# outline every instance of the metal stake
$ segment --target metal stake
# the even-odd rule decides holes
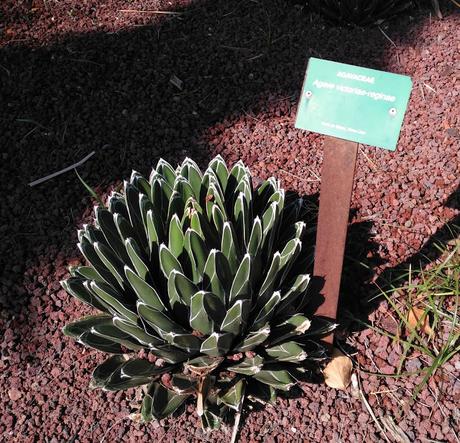
[[[324,302],[319,308],[316,314],[332,319],[336,319],[343,262],[350,206],[358,147],[358,143],[327,136],[324,143],[324,155],[322,168],[319,212],[315,254],[314,277],[323,280],[324,284],[319,294],[324,297]],[[333,335],[331,334],[324,339],[327,343],[332,343]]]

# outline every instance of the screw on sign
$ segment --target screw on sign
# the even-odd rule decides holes
[[[314,276],[318,284],[318,291],[324,297],[324,301],[316,313],[334,320],[336,317],[350,204],[359,142],[360,143],[395,151],[412,87],[412,80],[406,76],[313,58],[310,58],[298,107],[296,122],[297,128],[319,133],[326,135],[322,171],[319,212],[315,254]],[[325,340],[331,344],[333,339],[331,334]]]

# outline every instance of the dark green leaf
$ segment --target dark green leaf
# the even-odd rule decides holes
[[[250,309],[250,300],[237,300],[227,312],[222,322],[221,326],[221,330],[226,332],[230,332],[236,336],[240,334],[245,328],[249,313]]]
[[[182,267],[180,263],[167,247],[167,246],[161,243],[159,252],[160,256],[160,265],[163,272],[166,278],[168,278],[171,272],[175,270],[183,274]]]
[[[202,343],[201,348],[201,352],[206,354],[212,357],[216,357],[224,355],[230,350],[233,340],[234,336],[230,333],[220,333],[214,332]]]
[[[93,280],[101,282],[105,282],[105,281],[102,277],[97,271],[96,269],[90,266],[77,266],[75,267],[69,267],[69,271],[73,277],[78,277],[82,278],[86,280]]]
[[[265,342],[270,335],[270,326],[267,324],[263,326],[263,327],[256,331],[250,332],[248,334],[241,343],[240,343],[234,348],[238,351],[243,352],[249,351],[253,349],[257,346]]]
[[[192,269],[194,278],[193,279],[194,283],[198,283],[201,282],[205,265],[209,251],[205,243],[199,234],[194,230],[189,228],[186,232],[184,244],[192,264]]]
[[[134,185],[127,182],[124,182],[125,195],[129,217],[130,222],[136,234],[136,238],[140,243],[141,248],[147,248],[148,245],[146,233],[142,217],[141,209],[140,204],[140,196],[139,192]]]
[[[272,295],[265,305],[261,307],[259,312],[256,317],[252,326],[254,330],[261,327],[264,324],[270,321],[272,317],[275,312],[276,307],[281,299],[281,294],[277,291],[272,294]]]
[[[179,333],[172,332],[164,334],[165,339],[174,346],[175,346],[189,353],[195,353],[199,351],[202,343],[200,339],[194,335],[187,333]]]
[[[170,372],[173,367],[165,365],[161,367],[155,365],[147,360],[138,358],[126,361],[121,370],[122,377],[157,377],[162,374],[166,372]]]
[[[184,236],[179,218],[178,218],[177,214],[174,214],[170,222],[169,229],[169,242],[168,247],[172,254],[177,258],[181,255],[184,247]]]
[[[150,394],[146,394],[143,399],[141,410],[141,413],[142,421],[146,423],[150,422],[153,418],[152,410],[153,400],[151,395]],[[150,387],[149,390],[150,392]]]
[[[118,313],[120,316],[133,323],[136,323],[138,318],[136,314],[131,307],[127,305],[125,298],[110,286],[106,284],[92,281],[90,284],[91,290],[104,302],[111,307],[113,313]]]
[[[230,290],[229,302],[239,299],[249,299],[251,296],[251,281],[250,277],[251,273],[251,258],[249,254],[246,254],[243,259],[237,271]]]
[[[147,333],[144,329],[140,328],[139,326],[118,317],[114,317],[112,321],[115,327],[128,334],[135,339],[145,347],[152,348],[164,344],[164,340],[160,338]]]
[[[144,348],[138,341],[134,339],[128,334],[119,329],[113,324],[112,319],[110,321],[104,324],[95,325],[91,328],[91,332],[99,336],[120,344],[126,348],[131,350],[138,351]]]
[[[190,312],[190,326],[195,330],[205,335],[210,335],[213,331],[213,322],[205,308],[204,300],[208,293],[204,291],[200,291],[195,294],[191,297]]]
[[[171,390],[167,389],[158,383],[154,383],[154,389],[152,397],[152,413],[155,418],[159,420],[166,417],[170,415],[181,406],[184,401],[189,397],[189,394],[178,394]]]
[[[227,259],[229,264],[231,273],[234,274],[237,272],[239,264],[239,256],[236,243],[234,231],[231,223],[227,221],[224,223],[223,228],[222,238],[221,245],[221,250]]]
[[[151,350],[152,354],[156,355],[166,361],[166,362],[174,364],[183,362],[187,360],[191,357],[191,354],[183,351],[173,346],[169,345],[163,345],[158,347]]]
[[[92,328],[95,326],[103,324],[112,324],[112,318],[110,315],[102,314],[97,315],[92,315],[83,317],[76,321],[70,323],[63,327],[63,333],[68,336],[78,339],[83,333],[87,332],[91,332]]]
[[[171,385],[174,391],[179,394],[187,394],[194,393],[196,389],[197,384],[197,380],[195,378],[191,377],[181,374],[173,374],[171,381]]]
[[[232,276],[228,262],[224,254],[218,250],[212,249],[209,254],[204,269],[204,275],[203,286],[206,290],[210,290],[214,294],[219,297],[222,302],[226,301],[232,282]]]
[[[264,363],[264,359],[258,355],[253,356],[255,357],[250,358],[246,358],[238,364],[230,366],[227,369],[233,372],[245,375],[249,375],[251,376],[259,372],[262,368]]]
[[[178,271],[174,270],[169,274],[168,287],[168,295],[172,307],[177,301],[190,307],[192,296],[198,291],[198,287],[189,279],[185,275]]]
[[[215,369],[222,363],[223,359],[222,357],[200,356],[191,360],[184,364],[184,367],[190,371],[193,374],[199,377],[203,377],[207,375]]]
[[[111,340],[104,338],[90,332],[84,332],[78,339],[78,341],[86,346],[90,347],[103,352],[115,354],[119,354],[123,353],[122,349],[120,344],[116,343]]]
[[[101,364],[94,369],[92,376],[91,387],[103,387],[113,373],[125,363],[127,362],[124,356],[119,355],[115,355],[110,357]]]
[[[247,396],[251,401],[255,401],[259,402],[263,404],[270,404],[274,405],[276,401],[276,391],[273,387],[253,379],[252,379],[247,388]]]
[[[101,311],[106,312],[109,310],[98,298],[92,291],[84,286],[84,280],[76,277],[72,277],[67,280],[60,281],[62,287],[70,294],[76,298],[91,306]]]
[[[201,172],[198,166],[194,161],[187,157],[183,162],[181,168],[181,175],[188,180],[193,190],[195,198],[198,199],[200,195],[202,176]]]
[[[109,211],[104,208],[100,207],[96,207],[95,212],[96,220],[108,243],[115,253],[125,262],[129,262],[129,258],[126,252],[123,242],[118,232],[113,216]]]
[[[139,247],[133,238],[128,238],[125,242],[125,246],[131,262],[132,263],[137,274],[143,281],[147,280],[149,273],[149,269],[146,263],[146,261]]]
[[[281,362],[288,362],[297,363],[306,359],[307,355],[303,348],[297,343],[293,341],[289,341],[266,349],[267,354],[271,357]]]
[[[156,290],[140,277],[125,265],[125,274],[129,282],[133,288],[138,298],[148,306],[153,308],[159,311],[165,311],[166,309],[161,299]]]
[[[292,282],[287,292],[283,295],[280,303],[277,308],[277,316],[280,316],[281,314],[286,312],[289,308],[293,309],[297,301],[306,291],[310,281],[310,276],[307,274],[301,274],[296,276],[294,282]]]
[[[213,170],[215,174],[219,181],[219,183],[223,191],[225,191],[228,179],[228,175],[229,175],[227,167],[224,160],[223,159],[220,155],[218,155],[210,162],[208,167]]]
[[[173,185],[175,180],[176,174],[173,167],[165,160],[161,158],[160,158],[155,169],[166,181],[172,188]]]
[[[266,304],[269,299],[273,293],[273,288],[277,279],[279,270],[280,270],[281,256],[279,252],[276,252],[273,257],[270,267],[263,282],[261,286],[257,300],[257,305],[259,308]]]
[[[168,334],[172,333],[179,334],[187,334],[187,331],[181,326],[164,313],[154,309],[141,302],[138,302],[138,312],[141,317],[162,337],[168,340]]]
[[[116,279],[120,287],[124,288],[123,268],[123,264],[121,260],[116,256],[110,248],[99,242],[94,242],[94,249],[97,254],[106,267]]]
[[[229,407],[237,411],[239,410],[244,397],[245,388],[246,384],[244,379],[240,379],[235,383],[225,392],[220,393],[219,396],[220,401]]]
[[[280,324],[276,326],[272,329],[272,333],[270,337],[270,344],[274,345],[282,341],[295,336],[303,335],[310,328],[311,324],[310,320],[301,314],[296,314],[291,317]]]
[[[295,384],[295,380],[291,376],[288,371],[279,369],[267,370],[264,369],[259,372],[253,376],[255,379],[276,389],[287,391]]]
[[[258,255],[262,245],[263,234],[262,229],[262,224],[260,219],[257,215],[254,220],[249,241],[247,250],[252,257],[256,257]]]

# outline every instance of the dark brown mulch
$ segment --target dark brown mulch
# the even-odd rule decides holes
[[[307,58],[315,56],[412,75],[414,90],[397,152],[361,147],[352,205],[354,209],[344,280],[344,307],[362,315],[372,309],[359,297],[369,295],[368,274],[356,261],[378,265],[378,269],[396,273],[403,263],[421,258],[420,250],[434,255],[433,240],[446,230],[446,223],[458,217],[460,158],[458,15],[451,13],[442,22],[430,19],[427,12],[401,18],[387,26],[364,29],[335,27],[294,7],[286,8],[284,2],[164,1],[49,2],[5,0],[0,6],[0,118],[2,204],[0,215],[0,247],[2,330],[0,371],[2,411],[0,430],[3,441],[91,442],[96,441],[229,441],[230,430],[203,435],[191,407],[180,417],[145,426],[127,418],[137,403],[135,391],[115,394],[88,390],[90,373],[103,356],[62,337],[61,326],[86,311],[60,289],[59,280],[66,276],[66,266],[80,259],[75,247],[75,227],[90,218],[90,201],[72,172],[30,189],[27,183],[79,160],[95,149],[96,155],[79,169],[85,179],[103,193],[134,169],[146,173],[161,155],[176,164],[188,154],[204,166],[215,153],[221,153],[230,163],[242,158],[257,177],[277,176],[287,188],[312,196],[319,190],[322,137],[293,129],[295,110]],[[272,408],[259,408],[246,414],[240,434],[241,441],[384,441],[384,436],[353,392],[337,392],[323,386],[303,385]],[[459,361],[455,360],[423,390],[415,404],[409,400],[418,379],[394,379],[363,375],[363,389],[377,417],[391,416],[410,441],[455,441],[460,419],[455,405],[460,400]],[[386,339],[366,331],[353,335],[362,368],[393,373],[401,351]],[[122,12],[131,9],[177,11],[183,15]],[[370,317],[385,322],[390,316],[383,304]],[[170,83],[173,74],[183,81],[182,90]],[[423,364],[414,360],[408,370]]]

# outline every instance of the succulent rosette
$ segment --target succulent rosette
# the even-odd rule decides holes
[[[308,371],[312,362],[325,357],[325,350],[317,338],[333,330],[335,325],[326,321],[307,317],[305,308],[310,300],[308,265],[312,249],[306,245],[306,207],[301,198],[286,195],[275,179],[271,177],[254,189],[249,171],[240,161],[229,170],[220,155],[211,161],[204,173],[188,158],[176,169],[161,159],[148,180],[136,171],[124,185],[124,191],[111,193],[106,207],[95,207],[95,223],[78,230],[78,247],[88,263],[70,269],[71,277],[61,283],[67,292],[96,309],[98,314],[85,317],[66,326],[63,332],[85,345],[112,355],[94,370],[92,386],[114,391],[145,385],[141,414],[144,421],[166,417],[190,397],[196,398],[198,411],[204,427],[218,427],[226,411],[240,410],[244,399],[274,403],[277,391],[287,391]]]

